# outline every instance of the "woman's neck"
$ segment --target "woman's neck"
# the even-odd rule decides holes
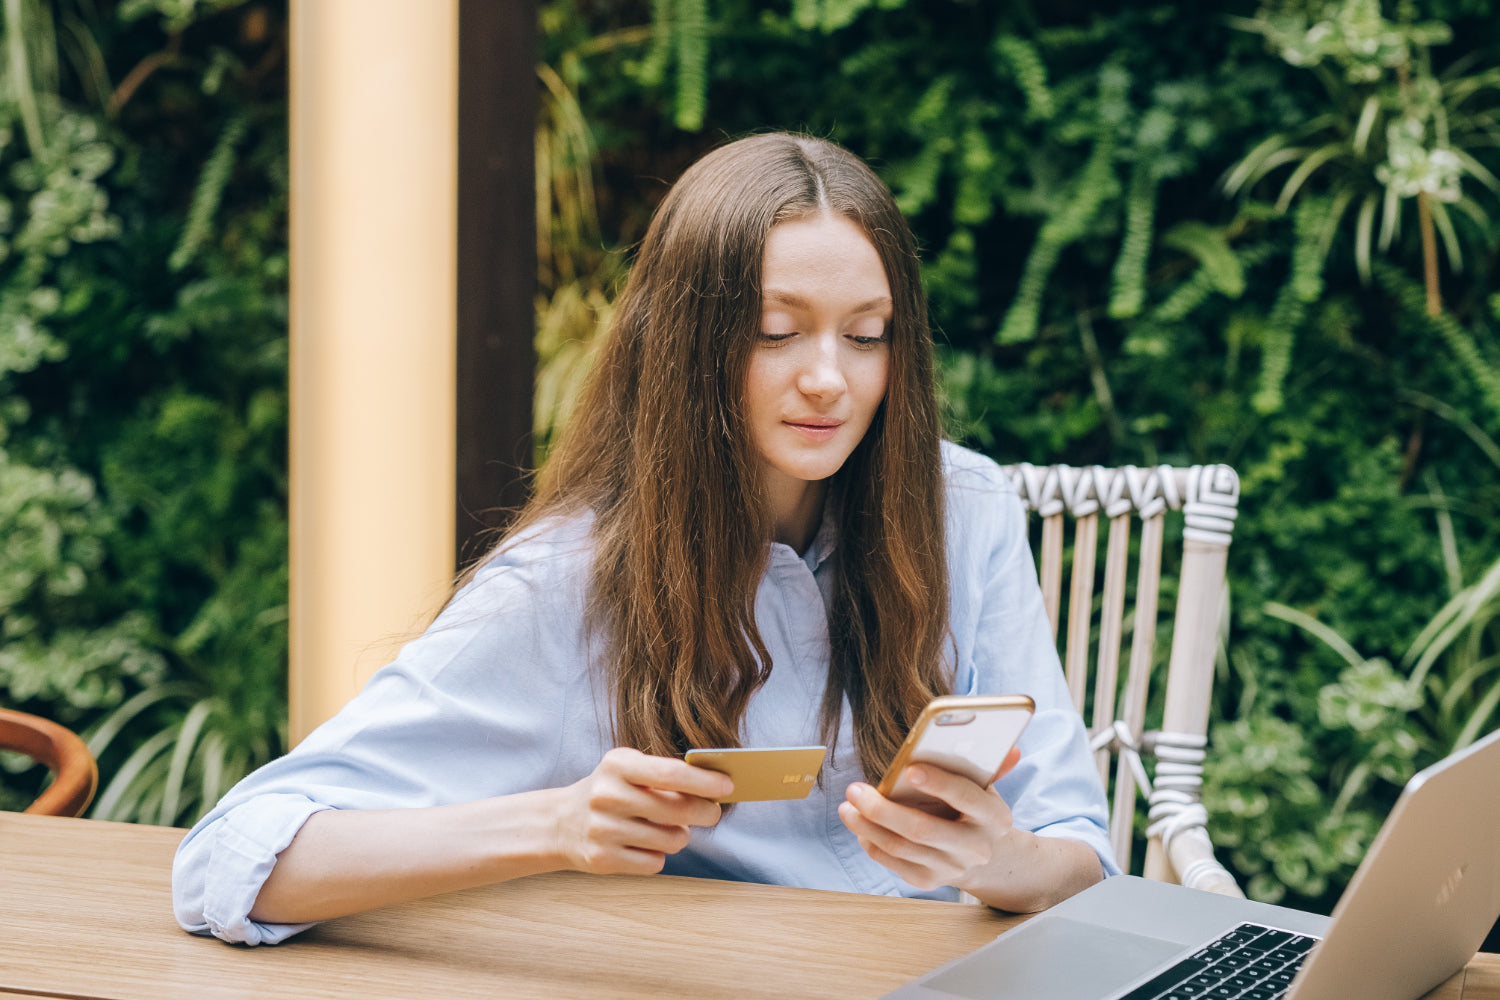
[[[767,485],[768,497],[772,519],[772,540],[788,545],[800,554],[805,552],[815,536],[820,525],[827,488],[827,481],[808,482],[774,475]]]

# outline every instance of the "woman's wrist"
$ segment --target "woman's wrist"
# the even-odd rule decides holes
[[[994,908],[1013,913],[1031,913],[1046,909],[1101,880],[1105,874],[1096,854],[1086,843],[1070,838],[1046,837],[1027,831],[1012,828],[1004,834],[990,862],[956,887]]]

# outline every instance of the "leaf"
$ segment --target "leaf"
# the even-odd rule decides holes
[[[1269,137],[1258,144],[1228,172],[1221,183],[1221,187],[1227,195],[1234,196],[1244,187],[1253,183],[1269,170],[1263,165],[1267,159],[1291,141],[1288,136],[1277,134]]]
[[[1321,641],[1344,660],[1351,667],[1360,667],[1367,659],[1360,654],[1342,637],[1336,631],[1314,617],[1289,606],[1271,600],[1263,606],[1264,613],[1297,626]]]
[[[102,756],[122,729],[133,719],[153,704],[186,694],[191,690],[187,685],[179,683],[167,683],[143,690],[120,705],[101,722],[86,739],[86,745],[96,759]]]
[[[1374,215],[1378,204],[1378,196],[1372,191],[1362,201],[1357,218],[1355,244],[1356,267],[1362,282],[1368,285],[1371,280],[1371,245]]]
[[[1190,221],[1177,224],[1161,235],[1161,244],[1189,253],[1199,260],[1216,289],[1231,299],[1238,298],[1244,293],[1245,281],[1243,265],[1230,246],[1225,227],[1212,227],[1196,221]]]
[[[1414,689],[1419,687],[1438,657],[1470,626],[1484,604],[1496,600],[1500,592],[1500,559],[1497,559],[1478,582],[1453,596],[1420,632],[1403,657],[1403,665],[1414,664],[1408,682]]]
[[[1455,752],[1473,742],[1481,733],[1485,732],[1491,718],[1500,702],[1500,680],[1497,680],[1480,700],[1462,729],[1454,741],[1451,752]]]
[[[1366,151],[1368,140],[1376,121],[1379,110],[1379,100],[1375,94],[1371,94],[1366,100],[1362,108],[1351,144],[1352,148],[1356,155],[1363,156]]]
[[[1467,172],[1478,180],[1493,193],[1500,194],[1500,180],[1469,153],[1464,150],[1456,148],[1448,149],[1460,162]]]
[[[1413,403],[1452,423],[1462,431],[1499,470],[1500,468],[1500,446],[1476,424],[1464,414],[1441,400],[1411,389],[1400,389],[1400,396],[1403,400]]]
[[[1329,210],[1322,224],[1318,241],[1318,259],[1326,259],[1348,206],[1357,192],[1351,187],[1345,186],[1340,188],[1334,196]]]
[[[1331,143],[1321,147],[1307,155],[1287,180],[1276,203],[1277,210],[1284,211],[1288,209],[1292,200],[1305,182],[1322,166],[1340,155],[1346,150],[1342,144]]]
[[[1463,266],[1460,245],[1450,217],[1444,204],[1436,198],[1428,198],[1428,204],[1434,225],[1442,238],[1451,268],[1456,273],[1461,273]]]
[[[213,702],[207,697],[195,703],[181,722],[166,778],[158,821],[161,825],[172,826],[177,822],[188,765],[198,744],[199,736],[214,708]]]
[[[1393,186],[1386,185],[1384,193],[1382,222],[1380,231],[1379,246],[1382,251],[1388,250],[1396,234],[1399,230],[1400,212],[1399,195]]]
[[[1486,234],[1486,243],[1491,247],[1495,246],[1500,234],[1494,232],[1489,215],[1483,209],[1473,198],[1465,196],[1453,205],[1471,220],[1482,234]]]
[[[126,797],[132,790],[132,785],[148,766],[159,759],[165,764],[165,753],[177,736],[176,728],[167,728],[156,733],[137,747],[102,790],[90,812],[91,818],[109,820],[128,814]],[[149,782],[141,783],[149,788]],[[141,795],[138,788],[135,795]]]

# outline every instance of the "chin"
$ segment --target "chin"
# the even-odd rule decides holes
[[[801,464],[793,466],[785,466],[782,471],[787,475],[810,484],[824,481],[832,477],[842,468],[844,461],[833,463]]]

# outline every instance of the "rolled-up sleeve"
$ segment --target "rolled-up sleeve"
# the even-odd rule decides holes
[[[554,538],[486,566],[423,634],[406,645],[394,662],[379,670],[352,701],[287,754],[244,778],[184,837],[173,864],[174,915],[185,930],[248,945],[277,943],[305,929],[309,924],[267,925],[248,916],[280,853],[290,845],[309,816],[323,809],[386,809],[434,806],[568,784],[587,773],[602,753],[596,713],[580,703],[593,697],[581,635],[580,547]]]
[[[328,807],[299,794],[284,793],[262,795],[229,810],[210,823],[191,832],[179,848],[173,864],[174,912],[183,929],[200,934],[211,934],[225,941],[252,945],[277,943],[307,928],[309,924],[266,924],[253,921],[248,916],[264,883],[276,863],[277,855],[289,845],[308,817]]]

